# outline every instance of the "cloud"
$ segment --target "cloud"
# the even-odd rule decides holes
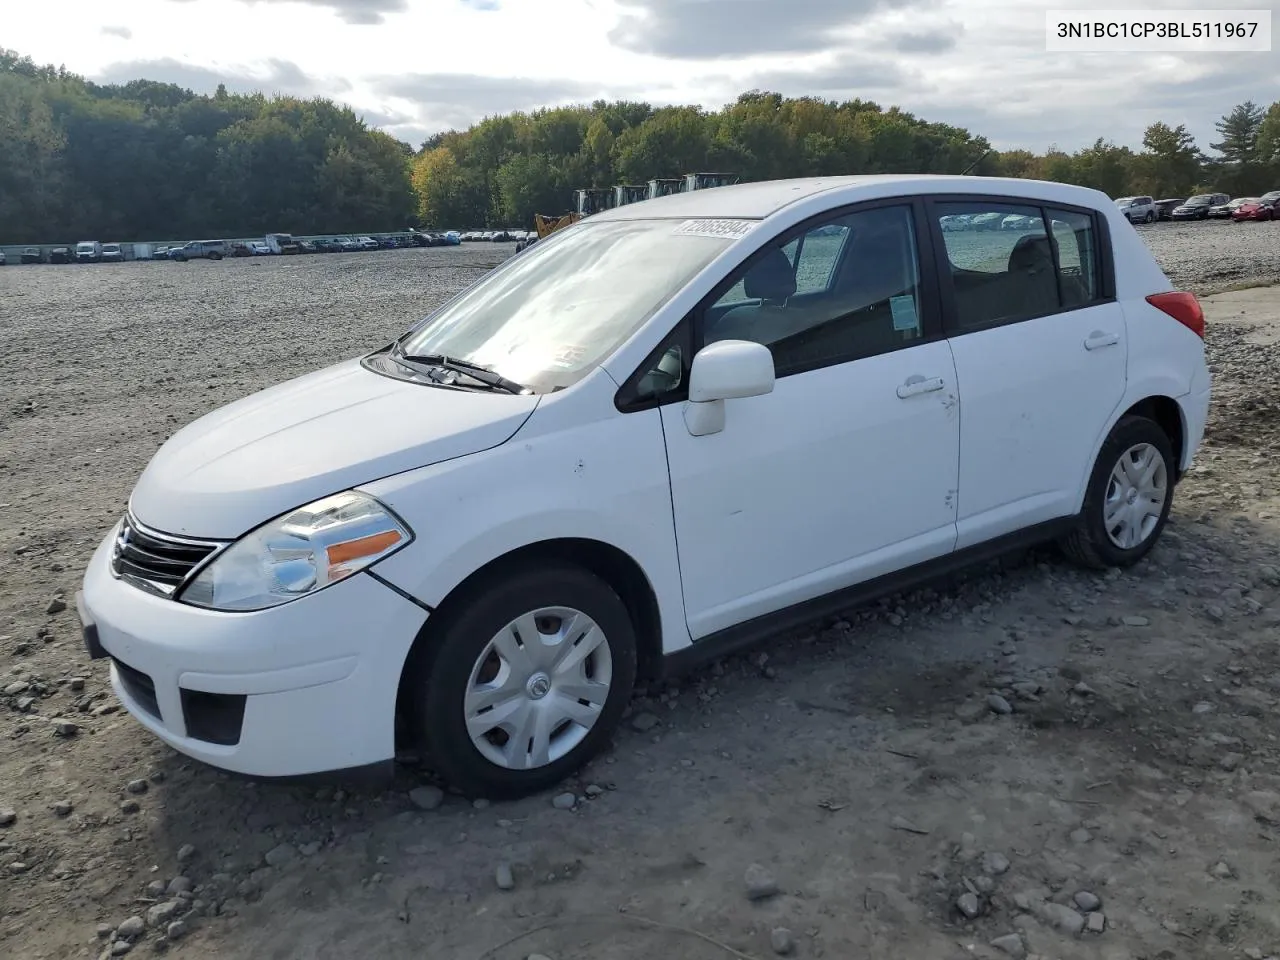
[[[849,99],[874,91],[896,90],[909,81],[911,75],[894,60],[878,60],[855,54],[837,55],[830,65],[807,71],[789,68],[764,70],[750,74],[746,81],[750,88],[780,93],[787,97],[817,96],[829,99]]]
[[[890,37],[890,42],[897,51],[908,54],[939,54],[957,47],[958,36],[963,33],[963,26],[952,25],[946,28],[942,28],[899,33]]]
[[[102,35],[113,36],[122,39],[127,40],[131,39],[133,35],[131,29],[125,26],[105,26],[101,28]]]
[[[623,0],[625,12],[607,37],[614,45],[634,52],[678,59],[717,59],[766,54],[802,54],[822,51],[837,42],[840,29],[858,25],[881,11],[917,6],[923,0],[796,0],[787,3],[776,0]]]
[[[1140,151],[1145,128],[1156,121],[1186,125],[1204,151],[1218,139],[1213,124],[1236,104],[1251,98],[1265,107],[1270,101],[1265,92],[1280,87],[1280,59],[1273,54],[1133,56],[1125,61],[1103,54],[1032,59],[1010,63],[999,79],[1000,97],[990,96],[990,87],[978,73],[964,79],[954,75],[932,89],[898,95],[919,116],[967,128],[990,139],[1000,149],[1023,148],[1041,152],[1052,144],[1070,152],[1091,144],[1099,137]]]
[[[405,127],[416,123],[419,129],[441,129],[466,127],[488,115],[524,111],[571,102],[588,102],[596,97],[605,95],[605,89],[597,84],[574,80],[484,76],[454,73],[384,76],[372,81],[373,90],[383,97],[406,101],[415,107],[415,115],[412,121],[404,120]]]
[[[385,14],[405,12],[408,8],[408,0],[239,0],[243,3],[297,3],[330,9],[347,23],[355,25],[375,25],[384,22]],[[175,0],[175,2],[190,2],[190,0]]]
[[[261,73],[257,73],[192,64],[169,58],[150,60],[136,60],[113,63],[102,70],[95,79],[103,83],[125,83],[138,79],[175,84],[198,93],[213,94],[221,83],[232,93],[249,94],[259,92],[270,94],[276,93],[305,98],[336,95],[351,90],[351,85],[347,81],[336,77],[322,80],[312,77],[290,61],[272,59],[263,65]]]

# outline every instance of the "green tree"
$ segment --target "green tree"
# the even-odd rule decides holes
[[[1137,173],[1136,188],[1157,198],[1187,195],[1199,179],[1202,168],[1202,157],[1192,136],[1183,124],[1173,127],[1157,121],[1146,128],[1143,140],[1144,151],[1138,156],[1136,166]]]

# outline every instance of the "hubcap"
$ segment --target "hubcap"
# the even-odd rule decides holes
[[[473,666],[464,700],[464,716],[473,745],[491,762],[506,769],[523,770],[538,768],[559,759],[580,744],[598,720],[608,697],[612,676],[612,662],[609,642],[600,627],[585,613],[565,606],[534,609],[510,622],[489,641]]]
[[[1168,474],[1164,458],[1152,444],[1142,443],[1129,448],[1119,459],[1110,476],[1104,506],[1104,526],[1109,538],[1116,547],[1127,550],[1140,546],[1153,534],[1160,520],[1168,493]]]

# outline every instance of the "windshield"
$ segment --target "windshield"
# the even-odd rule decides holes
[[[1119,205],[1129,205],[1134,203],[1138,198],[1133,197],[1123,197],[1114,201]]]
[[[1188,206],[1208,205],[1212,202],[1212,197],[1205,195],[1191,197],[1187,202]]]
[[[698,221],[654,220],[585,221],[557,232],[519,254],[506,267],[485,277],[402,341],[403,352],[412,355],[438,354],[480,365],[541,393],[574,384],[622,343],[736,237],[708,235],[712,230],[697,231]],[[706,221],[713,228],[722,221]]]
[[[94,248],[94,244],[91,242],[82,242],[77,245],[77,249],[81,251],[92,251]]]

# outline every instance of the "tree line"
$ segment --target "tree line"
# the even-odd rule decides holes
[[[720,110],[614,100],[488,117],[468,129],[439,133],[416,148],[368,126],[351,109],[326,99],[230,94],[222,86],[211,96],[148,80],[103,85],[0,49],[0,244],[96,238],[199,238],[283,231],[301,234],[365,232],[406,227],[469,229],[485,226],[529,226],[535,213],[564,213],[578,187],[633,183],[698,171],[733,172],[748,180],[814,175],[909,172],[1025,177],[1076,183],[1119,195],[1183,196],[1212,189],[1240,195],[1280,188],[1280,101],[1265,109],[1250,101],[1232,108],[1216,125],[1218,137],[1204,153],[1184,126],[1156,122],[1146,129],[1140,151],[1102,139],[1079,151],[995,151],[980,134],[864,100],[834,101],[751,90]]]

